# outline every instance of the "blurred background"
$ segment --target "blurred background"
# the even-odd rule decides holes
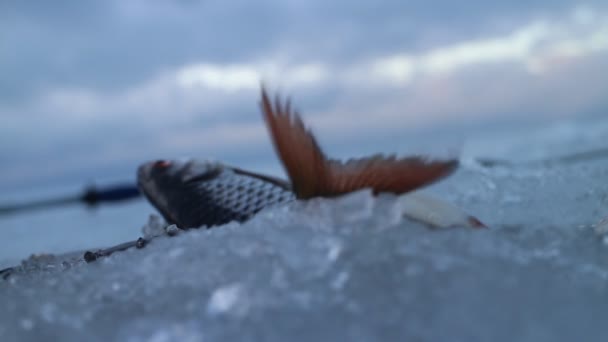
[[[588,127],[604,121],[608,102],[608,6],[604,1],[571,1],[553,0],[496,2],[478,1],[296,1],[292,0],[232,1],[82,1],[35,3],[9,0],[0,2],[0,206],[79,193],[89,184],[134,183],[136,166],[151,159],[184,157],[211,158],[261,172],[284,175],[274,155],[258,109],[259,85],[262,80],[270,91],[290,96],[329,155],[347,158],[376,152],[397,153],[450,151],[473,152],[465,146],[476,140],[474,155],[499,156],[501,139],[517,140],[518,133],[548,127],[566,138],[572,127]],[[0,266],[7,265],[33,253],[56,252],[103,246],[136,238],[153,208],[141,200],[90,209],[78,206],[0,216]],[[533,150],[534,146],[520,146],[520,150]]]

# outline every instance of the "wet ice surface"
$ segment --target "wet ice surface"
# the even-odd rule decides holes
[[[483,167],[473,161],[467,149],[463,167],[454,176],[427,190],[467,210],[493,228],[488,230],[453,229],[432,231],[417,223],[400,219],[392,197],[373,198],[365,191],[334,200],[317,200],[266,210],[244,225],[234,223],[212,230],[193,230],[155,239],[143,249],[117,253],[89,264],[79,260],[81,253],[58,259],[43,257],[29,265],[45,269],[17,273],[0,283],[0,340],[55,339],[66,341],[99,340],[153,341],[262,340],[276,341],[299,340],[526,341],[603,341],[608,334],[608,246],[593,226],[608,214],[608,160],[599,158],[557,165],[524,165]],[[563,147],[554,154],[569,153]]]

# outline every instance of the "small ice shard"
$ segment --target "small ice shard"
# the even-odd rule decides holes
[[[597,235],[602,236],[606,236],[608,233],[608,216],[600,221],[595,225],[594,226],[594,231]]]
[[[34,327],[34,323],[31,319],[25,318],[20,321],[21,326],[24,330],[28,330],[28,331],[33,329]]]
[[[148,221],[142,228],[142,232],[145,239],[148,239],[165,234],[165,228],[167,225],[162,218],[157,215],[151,214],[149,217]]]
[[[272,287],[277,288],[283,289],[287,288],[289,284],[285,272],[282,268],[277,268],[273,271],[270,282]]]
[[[170,252],[167,253],[167,257],[171,259],[177,259],[181,257],[184,253],[185,252],[184,248],[178,247],[179,248],[174,248],[168,251]]]
[[[519,196],[512,194],[507,194],[503,196],[502,201],[503,204],[517,204],[521,202],[522,200],[523,199]]]
[[[207,305],[207,313],[211,315],[233,314],[237,315],[241,315],[245,313],[247,309],[247,307],[244,290],[242,285],[238,283],[223,286],[215,290],[212,294]]]
[[[332,210],[338,214],[346,222],[355,222],[370,218],[373,213],[374,198],[372,194],[372,189],[366,188],[340,196],[337,201],[334,201]]]
[[[434,197],[430,195],[419,192],[410,192],[400,197],[399,202],[402,210],[403,216],[418,221],[436,228],[463,227],[481,228],[486,227],[481,221],[449,203]]]
[[[332,281],[331,284],[332,289],[337,290],[335,291],[341,290],[343,289],[345,285],[348,281],[350,277],[349,273],[346,271],[340,271],[335,277]]]
[[[56,255],[48,253],[44,253],[40,254],[34,254],[30,255],[28,259],[24,260],[28,262],[39,263],[51,262],[56,260]]]
[[[47,322],[50,323],[54,323],[58,315],[58,309],[56,305],[52,303],[48,302],[50,303],[44,303],[40,308],[40,314],[43,319]]]
[[[164,229],[166,234],[170,236],[174,236],[178,234],[181,230],[177,225],[173,224],[168,226]]]
[[[342,242],[333,240],[329,240],[327,241],[328,245],[327,260],[331,262],[335,262],[338,258],[340,255],[342,251]]]

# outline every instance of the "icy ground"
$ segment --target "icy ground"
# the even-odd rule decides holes
[[[335,200],[317,200],[266,210],[245,224],[231,224],[212,230],[195,230],[153,240],[146,248],[117,253],[90,264],[72,259],[83,253],[55,258],[45,256],[26,264],[35,270],[17,273],[0,282],[0,340],[123,341],[529,341],[606,341],[608,334],[608,245],[595,225],[608,215],[608,159],[602,153],[588,154],[584,152],[607,147],[608,124],[554,126],[518,139],[492,137],[493,146],[483,140],[466,145],[462,167],[454,176],[427,190],[456,204],[491,226],[488,230],[451,229],[434,231],[414,222],[400,219],[393,197],[372,198],[366,190]],[[484,166],[473,159],[477,156],[488,156],[487,149],[492,155],[515,163]],[[564,154],[584,157],[560,159]],[[527,163],[542,158],[547,163]]]

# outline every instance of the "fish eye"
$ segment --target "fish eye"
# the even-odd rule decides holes
[[[170,166],[171,164],[171,162],[170,161],[162,160],[158,160],[154,162],[153,167],[156,168],[166,168]]]

